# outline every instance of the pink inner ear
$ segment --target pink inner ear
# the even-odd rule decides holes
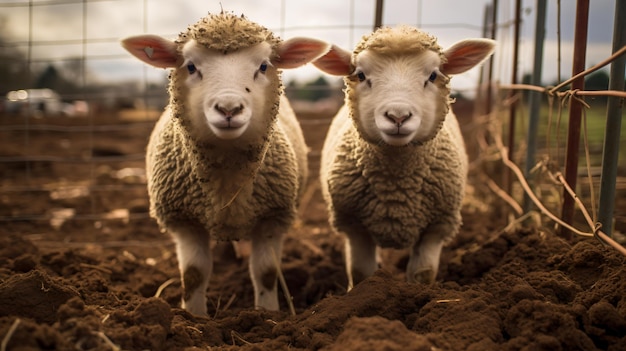
[[[127,38],[122,41],[122,46],[133,55],[144,62],[159,68],[166,68],[177,67],[179,59],[176,49],[176,45],[175,43],[157,36],[151,35],[143,35]]]
[[[308,63],[325,53],[328,49],[328,44],[322,41],[308,38],[295,38],[284,42],[282,44],[278,50],[278,57],[271,62],[278,68],[296,68]]]
[[[352,68],[350,63],[351,59],[351,53],[333,45],[330,51],[324,55],[313,62],[314,65],[321,70],[329,74],[343,76],[351,74]]]
[[[442,67],[442,72],[446,74],[451,75],[462,73],[474,67],[479,64],[491,54],[493,50],[493,44],[489,42],[484,41],[468,40],[453,46],[444,52],[448,60]]]

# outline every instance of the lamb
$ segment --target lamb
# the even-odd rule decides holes
[[[151,214],[163,230],[171,234],[175,243],[183,287],[182,307],[193,314],[207,315],[206,291],[213,268],[210,240],[229,240],[249,239],[251,243],[249,270],[254,289],[255,308],[279,310],[276,283],[283,235],[290,227],[296,216],[296,209],[307,178],[307,149],[299,124],[284,95],[279,69],[299,67],[326,53],[330,47],[328,43],[310,38],[295,38],[283,41],[266,28],[242,16],[222,12],[204,17],[172,41],[153,35],[141,35],[123,39],[122,46],[143,62],[159,68],[171,68],[169,79],[169,103],[154,129],[147,145],[146,169]]]
[[[343,75],[346,85],[346,103],[338,112],[330,126],[322,151],[320,176],[323,194],[328,206],[330,226],[347,237],[345,255],[349,289],[372,274],[377,268],[376,247],[409,248],[409,259],[406,272],[408,282],[433,283],[436,277],[443,245],[457,234],[462,223],[460,210],[466,181],[468,161],[459,125],[450,107],[449,75],[465,72],[490,56],[494,49],[494,41],[486,39],[469,39],[461,41],[444,50],[439,46],[435,37],[408,25],[393,28],[383,27],[363,37],[352,53],[333,45],[332,50],[313,63],[321,70],[334,75]]]

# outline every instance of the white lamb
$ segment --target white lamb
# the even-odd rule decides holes
[[[193,314],[207,315],[206,292],[213,265],[209,239],[226,240],[250,239],[252,248],[249,266],[255,297],[255,308],[279,309],[276,284],[277,266],[282,250],[282,238],[296,217],[296,208],[307,177],[306,147],[301,129],[283,93],[279,69],[299,67],[327,52],[330,46],[318,40],[301,38],[282,41],[267,29],[245,18],[227,12],[204,17],[173,41],[152,35],[142,35],[124,39],[121,44],[132,54],[148,64],[162,68],[171,68],[169,89],[170,99],[168,106],[152,132],[147,149],[147,176],[152,215],[163,229],[172,234],[176,246],[183,287],[182,307]]]
[[[450,108],[449,76],[464,72],[485,60],[494,51],[494,42],[486,39],[465,39],[444,51],[437,43],[436,38],[415,28],[402,26],[395,28],[382,28],[363,38],[352,54],[335,46],[313,64],[331,74],[346,76],[346,104],[335,117],[328,132],[322,152],[321,169],[322,190],[329,207],[330,221],[335,230],[346,234],[346,262],[349,288],[371,275],[377,270],[376,247],[411,248],[406,277],[409,282],[431,283],[436,279],[442,246],[457,233],[461,225],[460,212],[467,172],[467,157],[458,123]]]

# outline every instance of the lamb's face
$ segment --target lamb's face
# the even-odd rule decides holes
[[[195,133],[199,135],[214,134],[218,139],[228,140],[242,137],[248,131],[252,134],[267,126],[266,116],[267,104],[274,104],[274,99],[267,99],[267,92],[272,82],[278,79],[276,68],[270,63],[271,47],[269,43],[265,42],[246,48],[225,53],[209,49],[190,39],[182,48],[183,65],[180,69],[187,71],[188,76],[184,82],[189,92],[186,104],[190,111],[191,124]],[[271,96],[276,95],[272,89]]]
[[[174,41],[150,34],[129,37],[121,41],[122,46],[141,61],[160,68],[172,68],[169,87],[170,98],[168,110],[182,130],[190,136],[190,140],[214,146],[221,141],[230,146],[235,139],[238,145],[256,145],[267,141],[277,117],[282,87],[279,70],[297,68],[320,57],[331,47],[325,42],[311,38],[299,37],[281,41],[265,28],[240,16],[222,12],[216,15],[210,15],[193,24]]]
[[[442,63],[439,53],[431,50],[424,50],[418,53],[382,54],[367,49],[358,53],[355,58],[355,70],[349,79],[356,98],[354,102],[358,113],[358,122],[360,131],[364,138],[375,143],[383,142],[392,146],[401,146],[414,142],[420,142],[431,139],[439,128],[448,108],[447,96],[442,96],[442,88],[445,89],[449,78],[439,71]]]

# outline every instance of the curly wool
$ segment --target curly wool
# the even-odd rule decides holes
[[[388,54],[395,55],[399,54],[418,53],[428,49],[439,54],[444,63],[445,59],[442,47],[437,43],[437,39],[433,36],[416,28],[408,26],[400,26],[398,27],[382,27],[371,33],[363,36],[361,40],[356,46],[353,52],[353,57],[357,55],[365,49],[370,50],[383,55]]]
[[[324,192],[329,204],[330,222],[339,232],[345,232],[359,223],[363,232],[368,232],[377,244],[382,247],[404,248],[412,245],[419,240],[421,233],[432,223],[447,223],[457,227],[461,224],[460,208],[464,191],[467,164],[452,127],[446,123],[435,139],[418,146],[405,146],[403,151],[393,147],[374,146],[361,138],[345,113],[337,116],[330,129],[328,138],[335,141],[325,146],[322,164],[322,185],[326,188]],[[450,239],[457,233],[446,233]]]
[[[355,92],[356,81],[346,77],[346,105],[335,118],[329,130],[322,155],[321,173],[323,192],[329,206],[330,222],[339,232],[358,231],[370,234],[376,244],[382,247],[405,248],[414,245],[428,226],[434,223],[447,223],[458,229],[461,223],[460,209],[464,191],[467,162],[462,139],[455,116],[450,113],[449,78],[439,83],[442,109],[438,113],[439,122],[426,140],[400,147],[394,147],[366,140],[361,133],[360,119],[358,115],[358,97]],[[353,64],[356,55],[363,50],[373,50],[382,55],[408,54],[431,50],[438,52],[444,61],[443,50],[430,35],[408,27],[393,28],[382,28],[363,38],[353,53]],[[448,240],[457,232],[443,233]]]
[[[253,46],[262,42],[268,42],[273,46],[277,45],[280,41],[270,30],[263,26],[248,20],[244,15],[238,16],[231,13],[223,12],[219,14],[210,14],[194,24],[188,27],[187,31],[180,34],[177,42],[184,43],[191,39],[208,48],[226,53]]]

